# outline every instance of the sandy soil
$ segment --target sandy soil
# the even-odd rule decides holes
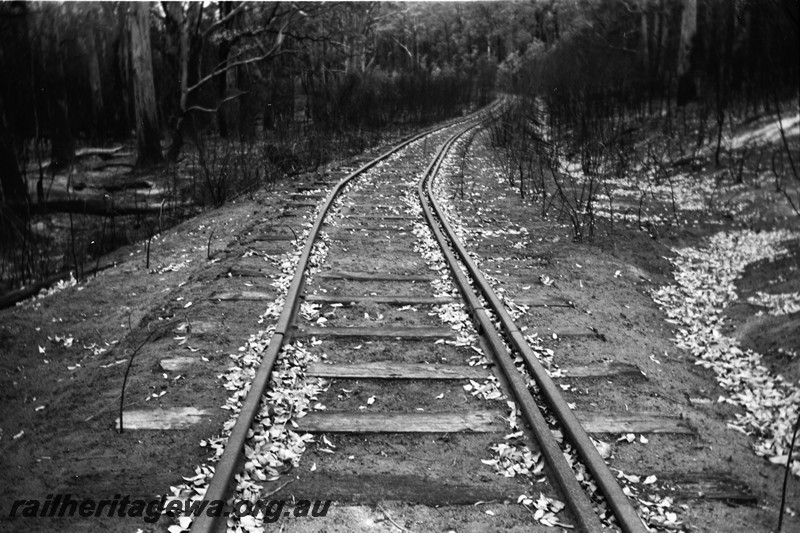
[[[292,245],[289,241],[253,241],[253,236],[279,234],[287,225],[299,233],[303,218],[279,218],[283,206],[300,183],[283,184],[275,193],[235,203],[189,220],[153,240],[150,269],[145,269],[144,244],[125,247],[106,257],[119,265],[75,286],[0,313],[0,531],[163,531],[173,522],[166,518],[153,525],[136,518],[8,519],[12,501],[61,493],[100,499],[122,494],[148,499],[165,494],[209,456],[199,443],[217,433],[228,414],[223,408],[227,395],[218,378],[250,335],[267,327],[257,319],[277,290],[270,285],[279,268],[272,259]],[[672,327],[650,297],[650,289],[671,282],[670,247],[698,244],[707,234],[735,224],[731,220],[671,230],[655,240],[643,232],[617,225],[610,237],[601,236],[590,244],[573,244],[569,228],[559,220],[543,220],[503,182],[479,173],[489,156],[485,146],[477,141],[472,156],[470,189],[481,199],[454,202],[467,226],[490,232],[474,232],[469,244],[483,256],[483,268],[499,279],[508,296],[549,295],[572,301],[574,308],[533,308],[519,321],[556,352],[555,363],[563,367],[610,361],[636,365],[646,376],[625,375],[609,379],[563,378],[567,397],[580,410],[641,410],[678,415],[695,436],[647,435],[648,442],[616,442],[617,435],[599,436],[613,447],[611,466],[628,474],[655,475],[666,482],[671,472],[723,473],[746,485],[758,503],[736,507],[719,500],[693,499],[678,501],[673,508],[690,531],[769,531],[775,528],[783,469],[752,454],[752,439],[725,426],[736,409],[715,399],[722,393],[710,372],[699,367],[672,342]],[[326,518],[282,521],[284,531],[531,531],[528,512],[523,506],[498,504],[441,509],[389,503],[379,506],[334,505]],[[753,306],[739,303],[728,310],[731,326],[744,345],[764,352],[767,363],[796,381],[799,361],[785,354],[800,350],[798,313],[781,317],[756,316]],[[205,421],[181,432],[116,432],[115,423],[123,378],[130,357],[134,355],[125,395],[125,407],[190,406],[209,411]],[[754,291],[797,291],[798,248],[787,260],[750,267],[737,285],[743,298]],[[387,260],[379,250],[365,251],[362,261],[332,260],[331,269],[363,270],[365,260],[373,270],[397,273],[417,272],[425,266],[419,257]],[[380,360],[394,347],[375,341],[356,352],[345,348],[331,354],[342,361]],[[401,359],[416,362],[451,356],[452,350],[429,344],[405,350]],[[443,405],[411,386],[401,396],[422,407]],[[411,443],[395,453],[438,457],[442,450]],[[213,295],[260,291],[267,300],[218,300]],[[333,399],[345,406],[378,391],[359,382],[356,395]],[[164,371],[161,359],[188,357],[192,362],[178,371]],[[789,487],[789,503],[797,512],[800,487],[793,477]],[[392,318],[394,310],[375,305],[358,311]],[[665,494],[670,484],[660,482],[640,493]],[[389,283],[365,287],[368,292],[394,292]],[[800,529],[799,518],[787,515],[786,530]],[[351,293],[349,282],[337,283],[333,292]],[[495,234],[524,226],[525,234]],[[335,319],[352,318],[346,305]],[[539,281],[542,274],[555,281],[546,287]],[[422,312],[418,324],[428,324],[429,317]],[[784,283],[768,285],[783,275]]]

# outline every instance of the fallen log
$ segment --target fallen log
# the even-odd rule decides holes
[[[82,148],[75,151],[75,158],[77,159],[94,155],[99,156],[104,159],[113,156],[122,150],[123,146],[116,146],[118,147],[107,148],[93,147]],[[52,162],[50,159],[42,163],[41,168],[43,170],[47,169],[51,166]],[[34,171],[40,168],[38,164],[30,164],[27,169]]]
[[[69,279],[75,269],[73,268],[63,272],[52,275],[29,286],[6,293],[0,297],[0,309],[9,308],[24,300],[37,295],[40,291],[49,287],[61,281]],[[101,272],[102,271],[117,266],[117,263],[112,263],[85,270],[83,273],[83,277]]]
[[[66,200],[68,199],[49,200],[43,203],[35,203],[31,206],[34,213],[56,212],[105,216],[119,216],[143,214],[156,214],[165,209],[184,208],[194,207],[194,203],[190,201],[155,203],[135,203],[130,201],[122,202],[111,202],[101,198],[86,198]]]

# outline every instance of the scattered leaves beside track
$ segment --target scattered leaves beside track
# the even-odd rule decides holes
[[[797,383],[788,383],[779,375],[772,374],[761,363],[761,355],[751,350],[742,349],[737,340],[720,333],[725,322],[723,311],[730,304],[738,299],[734,283],[747,265],[761,259],[776,258],[784,252],[783,242],[800,239],[800,235],[784,230],[766,232],[736,231],[719,233],[709,239],[706,247],[701,249],[685,248],[677,251],[678,256],[673,260],[676,284],[662,287],[652,292],[653,299],[666,311],[670,322],[677,327],[675,343],[696,357],[696,364],[714,371],[719,385],[730,393],[728,397],[721,396],[718,401],[731,403],[744,409],[729,426],[757,438],[754,448],[756,453],[780,464],[785,464],[793,425],[800,411],[800,388]],[[766,302],[780,301],[785,303],[769,308],[783,311],[785,305],[792,305],[792,298],[782,300],[769,297]],[[792,472],[800,477],[800,460],[793,460]]]

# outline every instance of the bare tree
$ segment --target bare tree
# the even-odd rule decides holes
[[[136,167],[144,168],[159,164],[164,161],[160,143],[152,65],[150,37],[149,14],[150,4],[145,2],[131,4],[129,8],[127,29],[130,42],[130,54],[133,73],[132,79],[134,100],[138,154]]]
[[[280,54],[287,29],[293,16],[300,9],[292,4],[278,2],[270,4],[259,4],[241,3],[232,8],[221,9],[218,19],[204,23],[203,5],[199,3],[169,3],[165,4],[166,26],[178,43],[179,107],[173,129],[173,139],[167,155],[170,161],[176,161],[182,149],[187,122],[192,113],[217,113],[223,105],[242,96],[245,92],[233,90],[229,82],[233,81],[231,74],[272,59]],[[223,96],[214,108],[196,104],[196,97],[206,86],[221,77],[227,79],[224,86],[217,80],[218,91],[221,87],[230,93]],[[215,41],[227,42],[218,62],[210,71],[204,71],[201,59],[204,47]],[[237,21],[242,26],[230,28],[233,21]]]
[[[20,172],[15,149],[11,134],[8,127],[5,115],[5,110],[1,93],[0,96],[0,118],[0,202],[17,207],[24,204],[27,198],[27,190],[24,181]]]
[[[98,48],[95,29],[98,25],[98,20],[100,16],[93,4],[88,4],[89,8],[87,13],[90,22],[81,41],[82,48],[88,64],[88,73],[91,96],[93,118],[92,123],[92,130],[94,138],[98,138],[104,133],[104,129],[105,120],[103,115],[104,111],[102,81],[102,76],[99,57],[100,52]]]
[[[50,34],[42,36],[44,44],[47,48],[46,56],[51,61],[47,66],[50,71],[47,86],[49,112],[51,120],[50,135],[52,145],[51,160],[51,169],[70,165],[75,160],[75,142],[72,132],[66,88],[66,77],[64,69],[64,59],[61,54],[61,35],[56,6],[50,14]]]
[[[678,83],[677,104],[681,105],[693,99],[696,95],[696,89],[692,72],[691,71],[691,58],[693,50],[693,42],[697,29],[697,0],[683,0],[683,8],[681,20],[680,36],[678,46],[678,54],[677,69]]]

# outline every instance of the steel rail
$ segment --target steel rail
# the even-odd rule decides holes
[[[563,428],[564,433],[593,477],[615,516],[620,527],[625,533],[643,533],[647,530],[630,501],[624,493],[582,426],[524,338],[507,311],[471,258],[451,227],[433,193],[433,182],[445,157],[441,157],[430,165],[429,170],[420,181],[418,191],[421,204],[431,226],[465,297],[472,308],[473,318],[479,325],[480,329],[490,337],[496,334],[490,318],[450,250],[451,245],[502,327],[510,344],[522,357],[528,369],[556,418]],[[557,466],[555,470],[564,491],[572,497],[575,479],[571,467],[569,474],[572,480],[562,479],[566,474]],[[497,356],[504,372],[509,366],[513,371],[513,375],[520,376],[510,357]],[[546,433],[546,439],[555,442],[548,427],[542,432],[531,427],[535,434]],[[470,128],[466,128],[448,140],[450,146]],[[558,457],[553,457],[557,465],[565,459],[559,449]],[[551,454],[552,450],[540,441],[544,453]],[[505,346],[500,339],[501,354],[505,355]],[[583,526],[588,530],[594,521],[589,521]],[[577,502],[576,507],[581,507],[581,514],[585,506]],[[531,398],[526,389],[524,397]],[[431,205],[437,216],[434,220]]]
[[[432,162],[418,185],[418,193],[426,219],[445,257],[462,295],[467,302],[476,328],[484,337],[492,353],[489,354],[500,369],[520,408],[521,413],[539,445],[549,470],[557,485],[565,497],[580,530],[591,533],[603,531],[603,526],[588,497],[579,484],[572,469],[566,460],[538,406],[528,391],[522,376],[517,370],[500,336],[493,325],[477,294],[473,291],[469,280],[459,267],[458,262],[448,245],[447,240],[439,227],[439,222],[425,200],[424,187],[429,178],[437,174],[445,156],[443,155]],[[446,154],[450,146],[471,128],[466,128],[449,139],[442,154]]]
[[[453,120],[428,129],[401,142],[340,180],[329,194],[318,215],[307,237],[305,246],[299,260],[294,277],[286,295],[285,302],[269,344],[264,353],[258,369],[253,379],[221,456],[215,467],[213,476],[203,497],[205,502],[224,501],[228,495],[235,473],[239,471],[244,447],[248,433],[259,410],[262,397],[268,385],[272,370],[283,345],[290,339],[292,332],[292,325],[301,301],[301,293],[305,280],[305,275],[312,250],[325,219],[334,201],[349,182],[397,152],[414,142],[426,136],[460,123],[473,123],[488,111],[482,110],[471,115]],[[227,517],[210,516],[206,513],[201,513],[194,518],[190,531],[194,533],[210,533],[227,524]],[[501,104],[497,103],[490,108],[489,112]]]

